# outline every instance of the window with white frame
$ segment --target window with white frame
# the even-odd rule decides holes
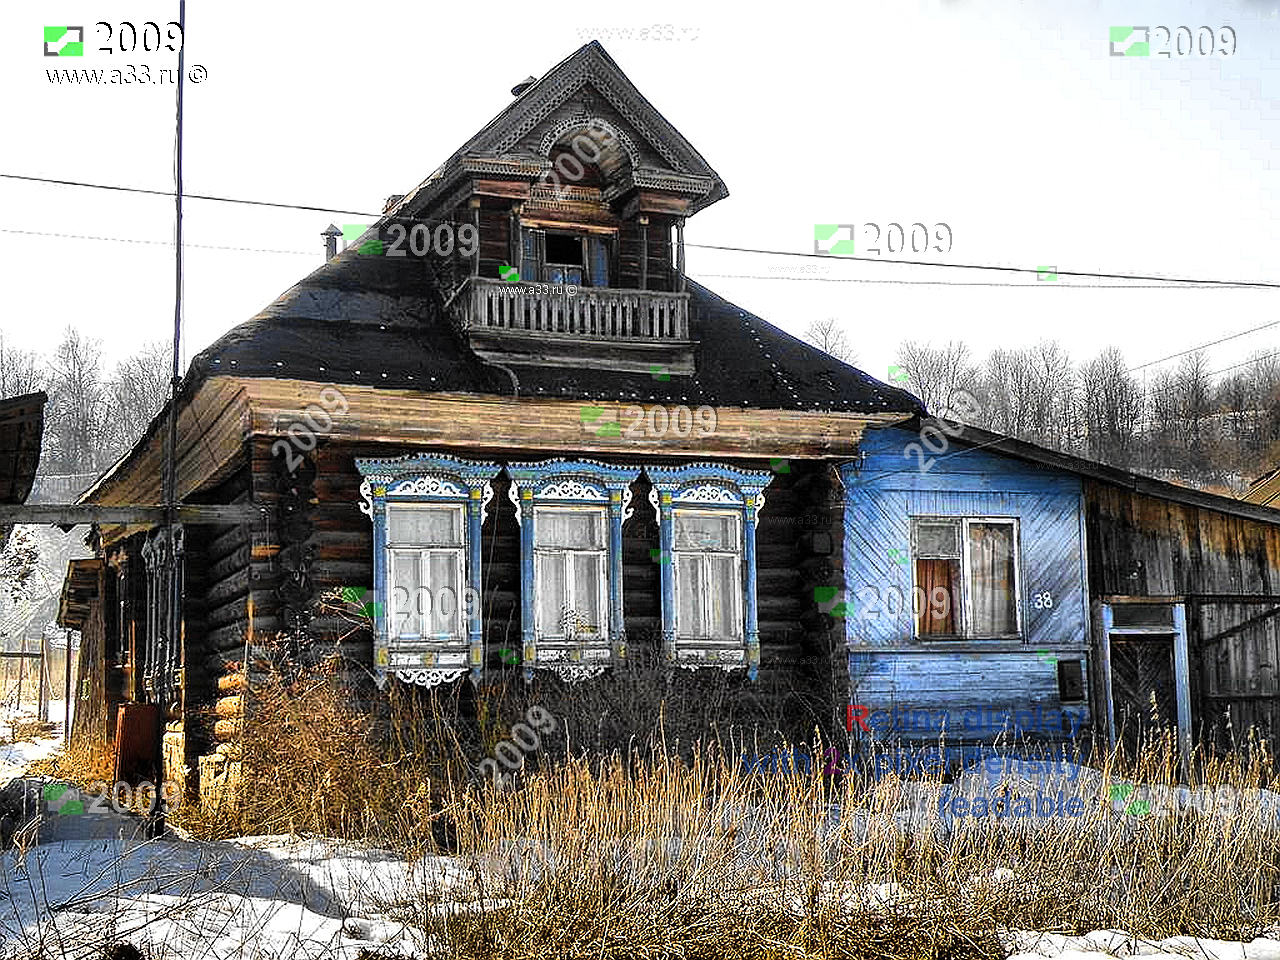
[[[464,635],[462,595],[465,566],[465,526],[464,507],[460,504],[447,504],[391,502],[387,504],[387,545],[391,608],[389,612],[390,637],[400,639],[461,639]]]
[[[912,543],[916,636],[923,638],[949,639],[964,638],[1011,638],[1020,636],[1022,619],[1020,602],[1018,558],[1018,521],[1010,518],[974,517],[948,518],[917,517],[912,520]]]
[[[743,635],[742,604],[743,600],[741,515],[739,511],[677,508],[673,512],[674,536],[673,551],[676,603],[676,636],[680,639],[710,639],[741,640]]]
[[[607,512],[605,507],[538,506],[534,513],[535,600],[537,633],[540,639],[604,638],[608,631],[608,607]]]

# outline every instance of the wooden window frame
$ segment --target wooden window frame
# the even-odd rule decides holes
[[[465,608],[464,595],[468,541],[467,521],[463,504],[422,501],[393,500],[387,503],[387,542],[384,548],[388,583],[389,622],[387,634],[390,641],[429,641],[459,643],[466,641],[466,632],[463,614]],[[423,629],[428,619],[420,603],[416,613],[418,632],[413,634],[391,633],[395,628],[399,611],[397,595],[400,585],[396,580],[397,573],[396,554],[417,553],[419,582],[431,598],[432,609],[440,600],[438,592],[428,581],[431,557],[438,554],[451,555],[455,561],[453,583],[448,586],[454,591],[455,607],[453,618],[453,629],[448,633],[428,633]],[[393,514],[425,509],[444,510],[456,514],[461,543],[456,545],[420,544],[409,541],[393,542],[391,536]]]
[[[913,611],[911,620],[913,636],[916,640],[926,642],[951,643],[967,641],[1021,641],[1026,637],[1022,595],[1021,530],[1020,518],[1006,516],[972,515],[955,516],[913,515],[910,519],[910,564]],[[962,633],[956,634],[920,634],[918,619],[914,612],[914,602],[918,585],[917,560],[921,559],[918,549],[918,528],[921,523],[956,524],[958,528],[961,568],[960,577]],[[971,594],[972,567],[969,531],[970,524],[1007,524],[1013,527],[1012,544],[1014,575],[1013,587],[1016,629],[1014,633],[976,635],[973,628]],[[923,605],[927,608],[928,598],[925,596]]]
[[[680,516],[701,516],[728,517],[733,520],[735,551],[682,549],[672,544],[672,561],[674,582],[675,644],[729,642],[738,645],[742,643],[745,635],[743,616],[745,585],[743,574],[743,534],[742,511],[738,509],[716,509],[693,507],[675,507],[673,511],[673,520]],[[711,558],[732,558],[733,564],[735,591],[732,599],[733,609],[731,620],[736,631],[733,636],[701,635],[683,631],[680,617],[682,589],[679,560],[681,556],[698,560],[704,585],[710,583]],[[701,620],[705,625],[711,622],[711,591],[704,589],[700,596]]]
[[[576,600],[576,578],[574,574],[578,556],[589,556],[598,560],[599,577],[596,586],[596,603],[600,614],[597,630],[577,636],[586,641],[607,641],[610,634],[609,557],[609,519],[607,505],[536,504],[534,508],[534,549],[535,559],[533,584],[535,617],[539,608],[538,603],[544,588],[538,560],[552,556],[566,557],[566,584],[569,594]],[[602,546],[598,548],[583,548],[538,546],[538,517],[557,513],[580,513],[599,516]],[[562,630],[555,633],[548,632],[535,620],[536,641],[569,642],[569,635]]]

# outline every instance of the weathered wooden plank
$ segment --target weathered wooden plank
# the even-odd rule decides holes
[[[166,521],[166,507],[156,504],[122,505],[105,506],[91,503],[66,505],[52,504],[0,504],[0,524],[49,524],[68,525],[87,524],[156,526]],[[261,508],[251,504],[205,505],[181,503],[176,508],[176,519],[183,524],[218,524],[251,522],[261,514]]]
[[[536,399],[479,398],[472,395],[429,394],[343,385],[349,408],[345,415],[335,415],[332,427],[323,435],[371,443],[393,443],[504,451],[523,449],[634,456],[645,450],[666,455],[782,457],[852,455],[866,425],[898,421],[902,415],[856,415],[843,413],[716,408],[717,429],[704,436],[647,438],[603,437],[583,427],[581,402]],[[303,381],[258,379],[242,381],[252,409],[250,431],[263,435],[280,434],[307,403],[313,403],[327,384]],[[603,419],[626,425],[625,412],[634,403],[600,400],[591,405],[604,408]]]

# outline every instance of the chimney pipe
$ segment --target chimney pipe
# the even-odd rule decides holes
[[[342,231],[338,229],[332,222],[325,231],[321,234],[325,239],[325,250],[326,262],[333,259],[337,254],[337,241],[342,235]]]
[[[518,97],[528,89],[532,86],[537,83],[537,77],[529,76],[516,85],[511,90],[511,95]]]

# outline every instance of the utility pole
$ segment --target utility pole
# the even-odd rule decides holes
[[[71,630],[63,630],[65,647],[64,684],[64,742],[70,744],[71,730],[71,647]]]
[[[46,631],[42,628],[40,638],[40,652],[38,672],[38,718],[43,723],[49,719],[47,715],[48,697],[48,685],[47,664],[48,648]]]
[[[181,559],[176,540],[177,498],[176,480],[177,406],[181,375],[181,344],[183,265],[183,104],[185,73],[185,0],[179,0],[179,27],[183,41],[179,48],[176,99],[175,158],[175,285],[172,364],[168,420],[168,448],[164,463],[163,494],[166,515],[165,522],[167,581],[167,649],[157,657],[155,666],[157,703],[154,765],[156,789],[148,816],[146,833],[149,838],[157,838],[165,832],[165,817],[162,801],[164,779],[164,738],[170,696],[178,696],[178,685],[173,682],[173,675],[180,660],[178,646],[181,634],[181,585],[178,572]]]

